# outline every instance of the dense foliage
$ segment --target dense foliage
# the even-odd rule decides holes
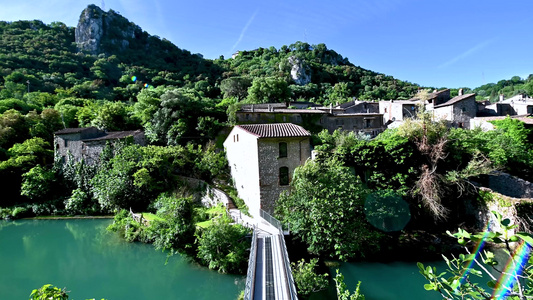
[[[483,176],[499,169],[521,177],[529,178],[533,160],[530,144],[530,133],[521,122],[509,118],[494,123],[497,129],[492,131],[451,129],[441,122],[434,122],[427,113],[421,112],[418,117],[405,122],[399,128],[387,130],[376,138],[371,140],[359,135],[337,131],[332,134],[323,131],[318,136],[321,144],[314,148],[319,151],[317,158],[296,169],[291,184],[291,195],[281,195],[276,213],[284,221],[290,224],[292,232],[307,245],[310,252],[316,255],[348,259],[387,249],[386,244],[402,242],[394,232],[414,230],[439,233],[456,226],[477,226],[472,213],[483,204],[477,201],[478,194],[473,181],[482,182]]]
[[[327,288],[329,284],[328,279],[328,273],[321,274],[317,274],[315,270],[317,266],[318,260],[316,257],[307,262],[303,259],[299,261],[291,263],[291,268],[293,277],[300,297],[307,298],[310,294]]]
[[[477,93],[477,100],[489,100],[492,102],[497,102],[500,95],[504,95],[505,99],[519,94],[524,94],[533,95],[533,73],[524,79],[519,76],[514,76],[508,80],[501,80],[496,83],[488,83],[474,89],[473,88],[473,92]]]
[[[210,213],[210,209],[201,206],[193,201],[191,197],[183,197],[176,193],[162,193],[148,209],[155,210],[155,216],[148,213],[140,216],[144,221],[135,218],[126,210],[121,210],[115,217],[115,222],[107,229],[117,232],[127,240],[131,242],[138,241],[153,244],[156,249],[164,250],[171,255],[175,253],[185,253],[203,265],[223,273],[245,274],[250,249],[249,230],[241,225],[231,224],[232,220],[227,217],[224,209],[220,210],[213,209],[216,213]]]
[[[321,161],[309,161],[303,166],[296,169],[291,184],[293,192],[281,196],[277,204],[276,211],[281,216],[283,221],[289,223],[292,232],[308,245],[308,251],[314,254],[320,254],[345,260],[369,253],[379,248],[379,241],[381,234],[366,222],[363,209],[366,192],[360,181],[350,169],[344,166],[336,159],[332,158]]]

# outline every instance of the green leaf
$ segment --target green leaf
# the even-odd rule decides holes
[[[505,219],[500,223],[504,226],[509,226],[510,222],[510,219],[506,219],[508,218]]]
[[[494,289],[496,287],[497,283],[498,282],[494,280],[490,280],[492,281],[487,282],[487,287],[492,288],[490,289]]]
[[[531,247],[533,247],[533,236],[530,234],[523,232],[519,232],[515,234],[515,235],[519,237]]]
[[[429,290],[436,290],[436,287],[432,284],[424,284],[424,286],[425,290],[431,291]]]

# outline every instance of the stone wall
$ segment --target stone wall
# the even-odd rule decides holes
[[[493,190],[499,193],[510,197],[517,198],[533,198],[533,183],[524,180],[513,176],[506,173],[500,172],[496,175],[489,176],[488,183],[488,187]]]
[[[260,197],[261,209],[271,214],[273,213],[276,201],[281,193],[290,189],[290,185],[281,185],[279,176],[281,167],[287,167],[289,175],[289,183],[292,179],[292,175],[296,167],[302,165],[310,156],[310,145],[309,138],[265,138],[258,141],[259,158],[260,190]],[[279,142],[287,142],[287,157],[279,157]]]

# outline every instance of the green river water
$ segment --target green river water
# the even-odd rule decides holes
[[[0,300],[28,299],[32,290],[48,283],[69,290],[70,299],[78,300],[105,298],[109,300],[164,299],[236,299],[239,292],[244,289],[245,276],[223,275],[192,263],[178,255],[171,257],[165,265],[166,254],[154,249],[152,245],[125,242],[116,234],[104,230],[113,220],[79,219],[77,220],[36,220],[0,221]],[[441,299],[438,294],[425,291],[423,287],[425,280],[418,272],[416,263],[351,263],[341,265],[340,270],[345,276],[345,282],[352,291],[358,281],[362,281],[361,288],[367,300],[426,299]],[[329,290],[313,295],[312,299],[337,299],[332,285]],[[443,263],[436,264],[442,271]]]
[[[113,220],[81,219],[83,220],[42,220],[0,221],[0,299],[5,300],[28,299],[32,290],[48,283],[69,290],[70,299],[78,300],[106,298],[110,300],[165,299],[235,299],[240,291],[244,289],[245,276],[223,275],[192,263],[178,255],[171,257],[165,265],[166,254],[155,250],[152,245],[125,242],[116,234],[104,230]]]

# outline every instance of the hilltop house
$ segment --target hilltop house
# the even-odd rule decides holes
[[[273,124],[258,124],[238,125],[234,127],[225,141],[224,145],[233,180],[239,195],[246,203],[252,215],[258,215],[261,209],[269,213],[273,212],[275,203],[283,191],[288,191],[294,169],[303,164],[311,155],[310,140],[310,133],[300,126],[289,123],[275,123]]]
[[[120,140],[129,140],[133,143],[145,146],[146,143],[144,134],[141,130],[131,131],[124,131],[108,132],[100,130],[95,127],[90,127],[86,128],[68,128],[55,132],[54,135],[55,155],[60,157],[63,162],[69,159],[69,153],[74,160],[79,160],[84,159],[87,163],[91,164],[97,161],[103,149],[108,142],[112,142]]]

